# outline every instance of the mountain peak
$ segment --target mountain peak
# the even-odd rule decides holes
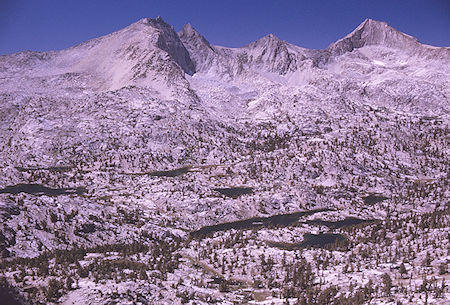
[[[391,27],[385,22],[371,19],[367,18],[352,32],[346,36],[358,35],[359,33],[367,35],[368,40],[371,42],[380,42],[381,35],[388,35],[393,32],[402,33]]]
[[[167,28],[173,28],[172,26],[165,22],[161,16],[157,16],[156,18],[144,18],[140,19],[137,23],[145,24],[158,29]]]
[[[184,25],[184,26],[178,33],[178,35],[183,42],[188,41],[192,43],[194,43],[199,46],[205,46],[209,48],[211,48],[210,44],[193,26],[189,23],[188,23]]]
[[[268,47],[273,48],[271,47],[276,47],[282,44],[284,44],[284,41],[280,40],[278,37],[273,34],[269,34],[249,44],[247,47],[252,48],[263,47],[267,48]]]
[[[140,20],[136,23],[132,25],[141,24],[154,28],[158,33],[157,37],[156,46],[162,50],[166,51],[173,60],[183,69],[185,73],[189,74],[193,74],[195,70],[195,67],[189,56],[188,52],[179,38],[173,27],[164,21],[160,15],[154,19],[150,18],[144,18]]]
[[[401,49],[417,45],[418,42],[416,38],[403,33],[390,26],[386,22],[369,19],[365,19],[356,29],[341,39],[331,45],[328,49],[333,53],[338,55],[346,52],[350,52],[355,49],[370,45],[380,45],[390,47],[401,48]]]
[[[386,22],[382,21],[374,20],[375,19],[366,18],[358,27],[358,28],[361,27],[374,28],[379,27],[377,28],[384,27],[388,27],[388,25]]]
[[[196,29],[189,23],[188,23],[186,24],[185,24],[179,33],[179,35],[192,36],[196,36],[200,35]]]
[[[284,75],[289,71],[294,71],[297,65],[296,54],[290,52],[288,46],[290,45],[286,42],[281,40],[273,34],[269,34],[251,43],[245,47],[248,51],[250,55],[250,59],[249,62],[267,71],[274,72]]]
[[[262,38],[262,39],[266,40],[270,40],[281,41],[278,37],[271,33],[267,35]]]
[[[183,43],[190,55],[193,60],[196,70],[202,68],[202,65],[211,54],[214,53],[214,49],[206,39],[189,23],[188,23],[178,32],[178,36]]]

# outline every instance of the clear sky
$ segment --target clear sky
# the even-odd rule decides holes
[[[344,36],[355,28],[366,18],[385,21],[395,28],[417,38],[423,43],[439,46],[450,46],[450,0],[274,0],[82,0],[0,0],[0,55],[26,50],[44,51],[66,48],[92,38],[104,35],[122,28],[144,17],[155,18],[159,15],[178,31],[188,21],[208,40],[213,44],[236,47],[245,45],[265,35],[271,33],[286,41],[307,48],[325,48],[331,43]]]

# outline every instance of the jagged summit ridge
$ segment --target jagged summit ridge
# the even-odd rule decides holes
[[[247,79],[256,77],[267,78],[271,73],[277,76],[289,77],[293,72],[298,74],[288,82],[297,84],[313,75],[311,68],[328,69],[330,63],[337,62],[342,55],[363,48],[382,47],[391,49],[401,53],[435,61],[445,61],[450,59],[450,49],[422,45],[415,38],[398,31],[384,22],[367,19],[348,35],[334,43],[324,50],[310,50],[288,43],[271,34],[265,36],[241,48],[230,48],[213,45],[190,24],[186,24],[178,33],[160,17],[154,18],[144,18],[119,31],[86,42],[66,50],[41,53],[25,53],[1,57],[0,63],[0,73],[38,77],[74,73],[91,79],[87,84],[93,89],[98,89],[102,91],[115,90],[128,86],[161,88],[167,92],[174,86],[189,87],[185,74],[206,73],[219,79]],[[381,51],[363,51],[360,56],[370,55],[366,59],[369,65],[384,59],[375,54]]]

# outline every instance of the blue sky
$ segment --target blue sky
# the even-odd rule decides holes
[[[95,37],[101,36],[122,28],[144,17],[154,18],[159,15],[177,30],[189,21],[210,43],[233,47],[243,46],[267,34],[272,33],[285,41],[309,48],[325,48],[334,41],[344,36],[355,28],[366,18],[370,18],[384,21],[401,31],[414,36],[424,43],[440,46],[450,46],[450,0],[310,0],[306,1],[300,0],[225,0],[221,1],[205,0],[81,0],[0,0],[0,55],[26,50],[42,51],[66,48]]]

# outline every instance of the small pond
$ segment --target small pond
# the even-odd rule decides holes
[[[306,216],[321,212],[329,211],[332,209],[325,208],[320,209],[316,209],[307,211],[296,212],[287,214],[283,214],[275,215],[267,217],[254,217],[248,219],[208,226],[203,227],[198,230],[190,232],[191,237],[200,238],[204,237],[211,233],[222,231],[226,231],[232,229],[246,229],[268,227],[275,225],[282,226],[287,226],[292,224],[298,221],[300,217]]]
[[[213,190],[218,192],[227,197],[236,198],[243,195],[253,193],[253,188],[249,187],[234,187],[232,188],[217,188],[213,189]]]
[[[160,171],[156,171],[137,173],[124,173],[124,174],[136,176],[143,176],[147,175],[157,177],[174,177],[179,176],[185,174],[189,172],[190,167],[181,167],[183,168],[171,169],[173,170]]]
[[[16,305],[24,305],[24,303],[18,300],[20,299],[19,294],[15,289],[6,284],[0,283],[0,298],[1,304]]]
[[[185,174],[189,171],[189,167],[184,167],[180,168],[171,170],[163,171],[154,171],[149,173],[150,176],[163,177],[174,177],[179,176]]]
[[[21,193],[25,193],[37,195],[57,196],[60,195],[69,195],[74,194],[81,195],[87,191],[84,187],[72,188],[51,188],[43,185],[37,184],[16,184],[18,185],[7,186],[0,190],[0,194],[3,193],[16,194]]]
[[[322,248],[329,245],[334,244],[338,242],[343,242],[346,240],[345,236],[341,234],[331,233],[322,233],[318,234],[305,234],[304,237],[304,241],[300,243],[300,247],[302,248],[311,247],[315,247]]]
[[[348,217],[344,219],[339,221],[327,221],[319,219],[317,219],[306,221],[303,223],[314,225],[321,225],[326,226],[331,229],[337,229],[339,228],[352,226],[361,224],[364,223],[371,222],[374,220],[366,220],[353,217]]]
[[[61,166],[57,167],[35,167],[37,168],[32,167],[28,168],[22,167],[15,167],[18,171],[23,172],[27,172],[38,171],[43,170],[41,171],[60,172],[65,172],[69,171],[74,167],[66,166]]]
[[[368,196],[362,198],[364,202],[364,203],[369,204],[375,204],[379,202],[381,202],[385,200],[389,199],[389,197],[387,197],[380,195],[374,194],[372,194]]]

